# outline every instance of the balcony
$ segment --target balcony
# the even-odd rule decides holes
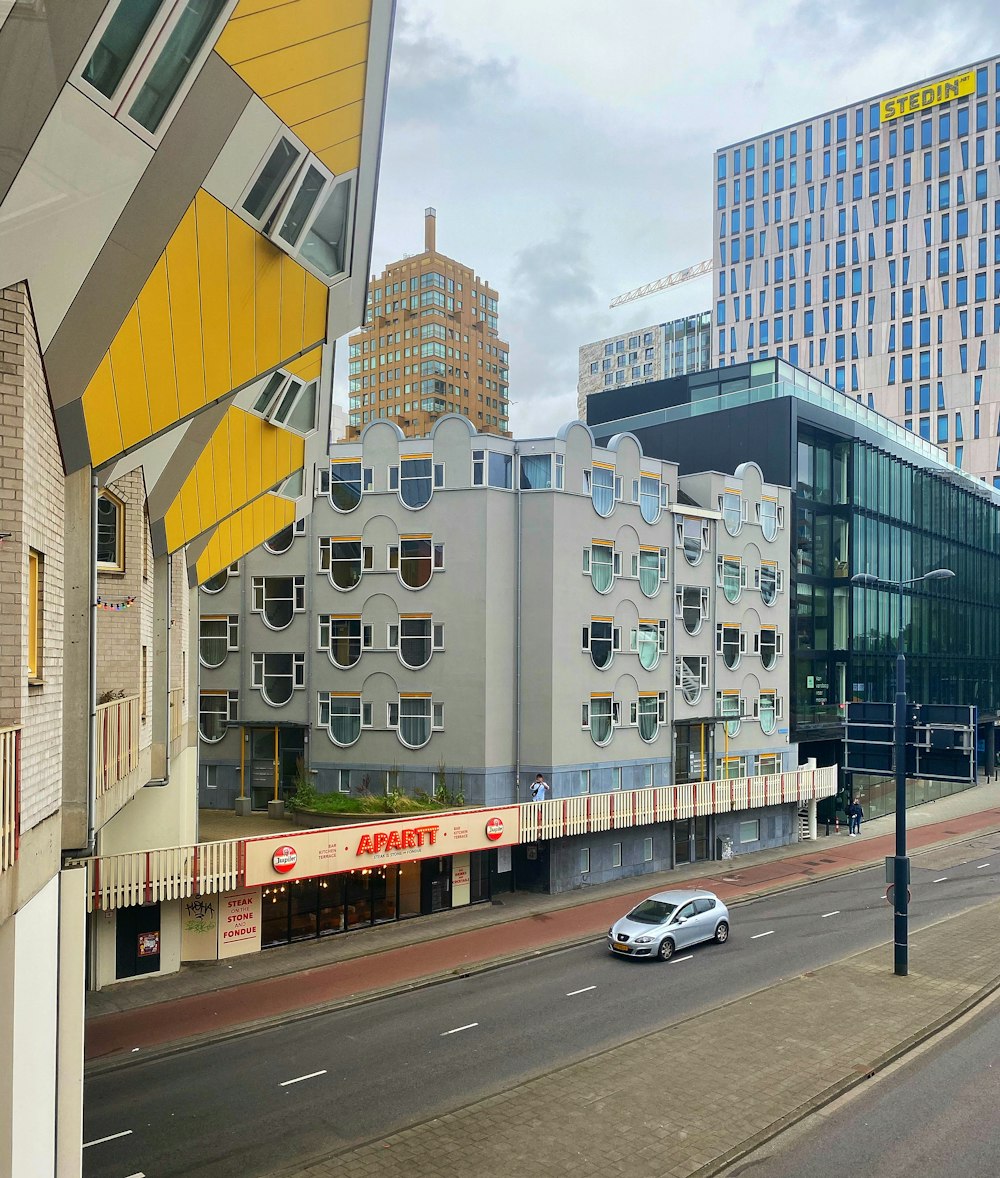
[[[95,766],[97,807],[96,822],[98,829],[123,807],[145,783],[140,768],[140,697],[135,695],[98,705],[96,712]]]
[[[0,728],[0,874],[12,867],[18,859],[20,827],[20,728]]]

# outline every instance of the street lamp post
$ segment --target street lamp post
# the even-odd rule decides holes
[[[906,976],[908,972],[908,906],[909,860],[907,853],[906,822],[906,670],[903,635],[903,588],[925,581],[946,579],[956,576],[953,570],[941,568],[930,571],[918,577],[900,581],[887,580],[867,573],[857,573],[851,579],[853,584],[863,587],[886,586],[897,590],[899,599],[894,724],[895,831],[896,837],[893,878],[894,930],[894,975]]]

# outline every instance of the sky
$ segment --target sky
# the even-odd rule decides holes
[[[958,67],[997,52],[1000,39],[995,0],[708,0],[489,0],[397,0],[371,270],[423,249],[423,209],[437,208],[437,249],[473,269],[499,291],[500,335],[510,342],[511,427],[516,437],[545,436],[575,417],[578,347],[594,339],[707,309],[714,299],[710,276],[612,311],[607,307],[613,296],[712,256],[712,153],[720,146]],[[338,353],[337,401],[345,401],[345,347]]]

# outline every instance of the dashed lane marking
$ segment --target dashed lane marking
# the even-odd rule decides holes
[[[309,1079],[318,1077],[327,1073],[327,1069],[324,1069],[281,1082],[279,1086],[289,1086]]]
[[[939,877],[933,880],[934,883],[942,882],[946,881],[949,877],[944,876],[946,877]]]
[[[84,1143],[82,1148],[88,1148],[92,1146],[98,1145],[124,1137],[132,1134],[133,1130],[126,1130],[92,1141]]]
[[[775,930],[769,930],[767,931],[753,936],[749,939],[759,939],[773,934]]]
[[[446,1036],[477,1027],[480,1023],[474,1022],[441,1033],[442,1036]]]
[[[597,989],[596,985],[592,985],[571,992],[567,992],[566,997],[574,996]]]
[[[692,960],[694,955],[690,954],[682,957],[677,957],[672,959],[674,963]]]
[[[832,916],[840,914],[840,910],[834,910],[834,911],[826,913],[821,916],[821,919],[825,919]]]

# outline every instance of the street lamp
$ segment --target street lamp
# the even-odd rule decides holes
[[[851,579],[853,585],[872,588],[882,586],[897,589],[899,597],[899,618],[896,669],[896,690],[894,714],[894,767],[896,804],[895,821],[896,841],[893,878],[894,916],[894,973],[898,976],[906,976],[908,972],[908,903],[909,863],[906,838],[906,755],[905,743],[906,723],[906,673],[903,634],[903,589],[923,581],[948,579],[956,575],[951,569],[939,568],[912,579],[899,581],[889,580],[867,573],[857,573]]]

